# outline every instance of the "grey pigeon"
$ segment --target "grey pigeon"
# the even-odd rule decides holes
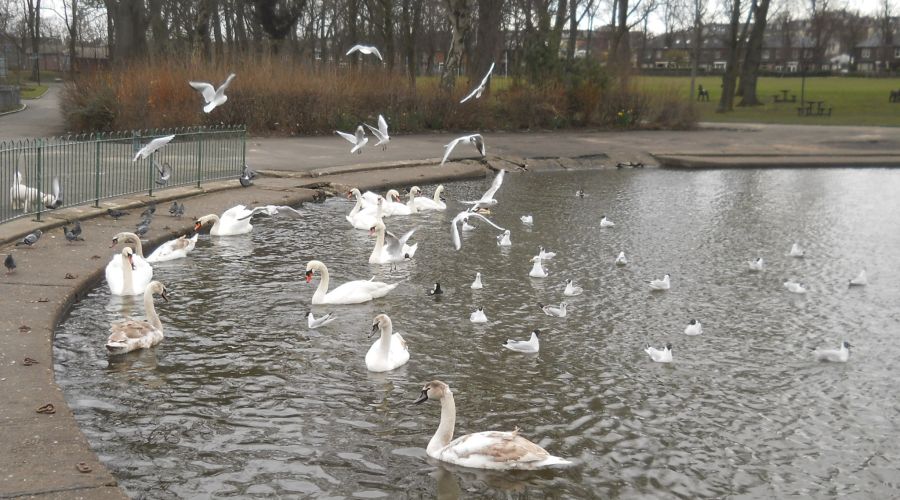
[[[175,215],[178,209],[178,204],[176,200],[169,209],[168,212],[173,216]]]
[[[156,181],[157,185],[163,186],[167,185],[170,179],[172,174],[172,170],[168,162],[165,162],[161,165],[157,162],[155,160],[151,160],[156,169],[159,176]]]
[[[122,217],[129,214],[129,212],[124,211],[116,209],[107,209],[107,214],[117,220],[121,217]]]
[[[68,242],[79,241],[83,241],[85,240],[75,233],[74,229],[70,230],[67,226],[63,226],[62,230],[63,229],[65,237]]]
[[[182,204],[178,205],[177,209],[174,215],[179,218],[183,216],[184,215],[185,207],[184,203],[180,203]]]
[[[16,243],[16,246],[22,245],[26,245],[30,247],[36,243],[40,238],[43,232],[39,229],[28,235],[21,241]]]
[[[12,254],[8,254],[4,261],[4,264],[7,270],[7,274],[9,274],[15,270],[16,266],[16,264],[13,258]]]
[[[74,227],[72,231],[72,232],[76,237],[81,235],[82,231],[82,227],[80,221],[76,220]]]
[[[149,221],[147,221],[147,223],[138,226],[135,231],[135,234],[141,237],[142,237],[148,232],[149,228]]]
[[[151,202],[143,212],[141,213],[142,217],[146,218],[153,215],[155,213],[156,209],[156,204],[155,202]]]
[[[248,187],[252,185],[252,180],[257,176],[256,172],[251,169],[248,165],[245,165],[239,180],[242,187]]]

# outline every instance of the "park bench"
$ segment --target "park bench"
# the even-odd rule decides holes
[[[781,95],[777,94],[773,95],[773,99],[774,103],[786,103],[790,102],[791,103],[796,102],[797,98],[796,94],[791,94],[789,99],[788,93],[789,95],[789,90],[785,89],[780,90]]]
[[[889,102],[896,103],[896,102],[900,102],[900,90],[891,90],[890,93],[889,98]]]
[[[818,101],[810,100],[804,102],[806,104],[797,108],[799,116],[831,116],[833,110],[833,106],[825,106],[825,101]]]

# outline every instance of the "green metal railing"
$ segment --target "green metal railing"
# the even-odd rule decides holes
[[[103,199],[144,192],[151,196],[157,191],[171,187],[193,185],[200,187],[202,182],[230,178],[237,179],[245,164],[246,129],[242,126],[131,131],[0,142],[0,223],[16,218],[33,215],[40,221],[42,213],[50,210],[41,199],[52,197],[52,184],[54,177],[59,179],[61,190],[61,205],[56,208],[93,203],[96,207]],[[153,139],[173,134],[175,138],[149,158],[132,161],[138,149]],[[160,184],[155,162],[160,165],[168,162],[172,173],[167,183]],[[16,171],[21,175],[22,184],[15,184]]]

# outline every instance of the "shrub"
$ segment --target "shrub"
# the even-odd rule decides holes
[[[419,132],[427,130],[475,131],[560,128],[574,126],[615,127],[690,127],[695,119],[690,103],[681,103],[674,92],[652,97],[609,76],[603,68],[591,61],[578,60],[566,67],[560,76],[535,85],[516,80],[502,90],[499,84],[479,100],[459,105],[459,98],[470,90],[462,81],[451,94],[442,91],[436,78],[420,77],[414,89],[404,74],[386,72],[383,67],[363,66],[356,70],[341,67],[313,68],[272,57],[248,57],[233,64],[237,76],[227,91],[228,102],[207,114],[202,111],[202,96],[188,85],[189,80],[207,81],[218,87],[231,70],[205,62],[169,60],[141,63],[83,75],[68,84],[63,95],[63,110],[71,130],[79,132],[223,124],[244,124],[252,134],[293,135],[332,134],[334,130],[352,131],[363,121],[374,125],[378,114],[384,114],[394,132]],[[617,113],[628,109],[628,119]]]

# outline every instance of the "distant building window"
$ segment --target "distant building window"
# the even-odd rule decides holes
[[[762,59],[765,60],[769,60],[770,58],[770,51],[768,50],[764,50],[762,53]]]
[[[900,58],[900,47],[898,47],[894,49],[894,58]]]
[[[871,57],[871,49],[865,48],[861,50],[861,57],[866,59]]]

